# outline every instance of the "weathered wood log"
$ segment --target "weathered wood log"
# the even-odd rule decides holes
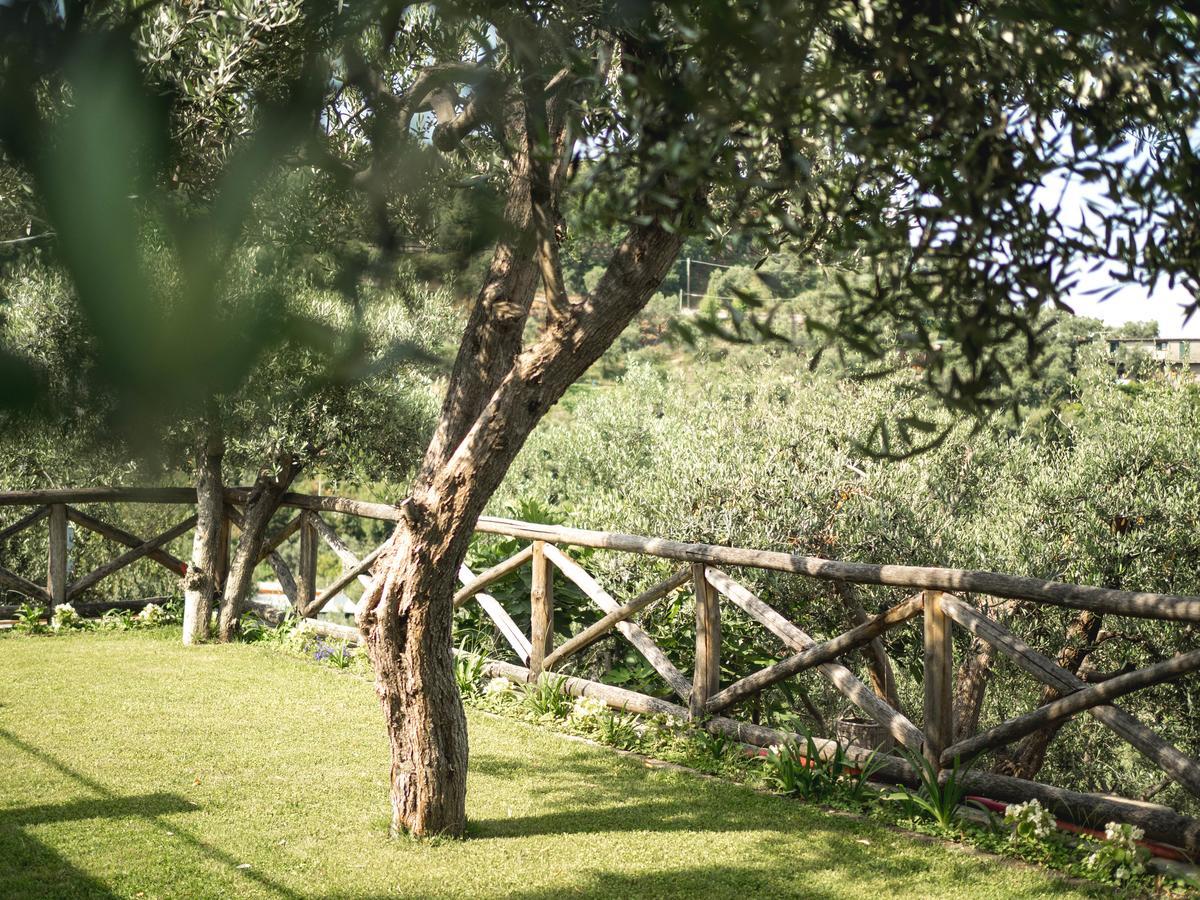
[[[361,585],[365,588],[369,588],[372,583],[372,579],[363,569],[359,569],[360,561],[356,555],[321,516],[315,512],[310,514],[313,526],[320,537],[334,552],[341,562],[344,570],[356,569],[360,572],[356,577]]]
[[[687,700],[693,685],[674,665],[643,629],[630,621],[623,621],[614,626],[667,682],[679,697]],[[605,613],[612,613],[621,606],[580,566],[552,544],[546,544],[544,552],[553,564]]]
[[[1046,726],[1065,719],[1092,707],[1108,703],[1123,695],[1184,675],[1200,668],[1200,649],[1148,667],[1108,679],[1095,686],[1084,688],[1023,715],[1012,718],[986,731],[948,747],[941,755],[942,766],[950,766],[956,758],[965,759],[1011,742]]]
[[[131,533],[87,514],[71,506],[67,506],[67,517],[71,522],[129,548],[141,547],[144,541]],[[148,554],[147,558],[161,565],[177,575],[186,575],[187,565],[184,561],[160,548]]]
[[[469,583],[465,585],[456,592],[453,601],[455,608],[463,605],[478,591],[499,580],[522,566],[533,557],[533,545],[529,545],[497,564],[483,571]]]
[[[545,555],[545,546],[543,542],[533,542],[532,548],[531,619],[530,640],[531,650],[528,666],[533,677],[540,675],[546,655],[552,652],[554,635],[553,629],[554,611],[553,570]]]
[[[345,641],[350,644],[362,644],[361,631],[355,626],[347,625],[320,620],[309,617],[300,620],[296,627],[312,633]]]
[[[258,556],[258,562],[260,563],[266,560],[272,552],[276,550],[300,529],[302,520],[302,514],[297,514],[275,533],[265,540]]]
[[[970,794],[1005,802],[1024,802],[1035,798],[1060,819],[1079,825],[1103,830],[1108,822],[1124,822],[1142,828],[1147,839],[1178,847],[1191,857],[1200,856],[1200,820],[1183,815],[1168,807],[1105,795],[1081,793],[1014,777],[972,771],[958,774]]]
[[[19,533],[46,517],[50,514],[50,506],[41,506],[11,524],[0,530],[0,545]]]
[[[1040,681],[1065,694],[1087,688],[1083,681],[1028,645],[1008,629],[981,614],[958,598],[943,595],[941,607],[956,623],[987,642],[1006,655],[1017,666]],[[1135,748],[1195,796],[1200,797],[1200,763],[1178,750],[1135,717],[1115,705],[1099,705],[1086,711]]]
[[[0,492],[0,506],[63,503],[67,504],[121,502],[183,504],[195,504],[196,494],[194,487],[125,487],[121,488],[103,487],[84,488],[44,489]]]
[[[941,764],[941,753],[953,740],[954,733],[953,718],[953,662],[952,621],[941,608],[942,592],[925,590],[923,609],[923,638],[924,660],[923,680],[924,696],[924,726],[925,742],[923,751],[927,760],[937,769]]]
[[[177,538],[193,528],[197,520],[197,516],[192,516],[157,536],[105,563],[71,584],[67,591],[68,598],[76,596],[93,587],[101,580],[136,561],[149,555],[152,551]]]
[[[298,614],[302,616],[312,605],[316,597],[316,581],[318,538],[317,532],[313,524],[314,513],[304,511],[301,515],[300,532],[300,548],[297,577],[298,587],[296,606]]]
[[[528,662],[531,654],[531,645],[524,633],[499,602],[492,595],[479,591],[474,596],[481,609],[488,615],[504,638],[523,662]],[[459,579],[465,583],[469,583],[476,577],[464,563],[459,570]]]
[[[62,503],[50,504],[48,555],[47,582],[46,592],[50,599],[50,606],[52,613],[55,606],[65,603],[68,598],[67,572],[68,566],[67,526],[66,505]]]
[[[106,612],[119,610],[124,611],[139,612],[152,603],[160,605],[165,604],[171,598],[163,597],[154,597],[134,600],[116,600],[76,601],[71,604],[78,615],[84,618],[99,618]],[[0,620],[14,618],[18,610],[18,606],[8,605],[0,605]]]
[[[0,586],[24,595],[42,604],[49,605],[50,597],[45,589],[20,575],[0,566]]]
[[[345,571],[312,602],[303,614],[307,616],[314,616],[318,613],[340,592],[348,585],[357,578],[361,580],[364,573],[368,572],[387,546],[386,541],[370,553],[354,566]]]
[[[399,507],[394,505],[364,501],[342,497],[305,495],[289,491],[283,495],[280,505],[293,508],[325,512],[333,512],[380,520],[397,522],[402,521],[403,517]],[[238,491],[243,489],[235,489],[231,492],[235,497]]]
[[[618,623],[629,619],[653,603],[665,597],[691,579],[691,566],[685,566],[668,578],[653,586],[628,603],[605,615],[599,620],[565,642],[544,660],[544,669],[550,671],[566,659],[606,636]]]
[[[710,698],[706,709],[711,713],[719,712],[746,699],[779,682],[869,644],[886,631],[919,615],[923,607],[922,595],[918,594],[847,632],[758,671],[734,683]]]
[[[922,732],[906,717],[889,706],[847,668],[837,662],[826,662],[816,667],[818,672],[830,682],[840,693],[866,713],[869,717],[887,729],[894,739],[915,753],[922,752],[924,740]],[[721,570],[708,567],[705,579],[755,620],[763,625],[794,651],[804,652],[817,644],[814,639]]]
[[[929,590],[972,592],[1128,616],[1179,621],[1200,622],[1200,597],[1135,592],[1070,584],[977,570],[845,562],[771,551],[727,547],[531,523],[486,516],[479,519],[477,531],[524,539],[644,554],[688,562],[751,567],[798,574],[821,579]]]
[[[720,690],[721,625],[720,620],[719,593],[706,581],[704,564],[694,564],[690,565],[695,595],[696,646],[692,689],[689,698],[689,715],[693,720],[704,716],[709,698]]]
[[[286,620],[291,611],[290,609],[283,609],[257,600],[253,598],[247,598],[244,611],[252,613],[266,623],[273,626],[279,626]],[[304,622],[314,622],[318,620],[308,619]]]

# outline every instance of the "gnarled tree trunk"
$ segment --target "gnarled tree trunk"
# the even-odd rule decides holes
[[[1051,743],[1068,720],[1064,720],[1027,736],[1011,755],[999,764],[996,771],[1028,780],[1034,780],[1045,762],[1045,757]],[[1081,611],[1068,629],[1065,644],[1057,659],[1058,665],[1074,674],[1078,674],[1085,661],[1094,648],[1102,623],[1102,616],[1089,611]],[[1059,692],[1049,687],[1044,687],[1039,705],[1045,705],[1059,698]]]
[[[600,356],[656,289],[679,248],[682,238],[656,224],[631,228],[592,297],[546,327],[536,344],[513,361],[493,392],[486,392],[475,416],[464,415],[464,405],[479,405],[480,394],[458,392],[452,382],[441,427],[410,497],[401,505],[407,520],[399,524],[372,589],[364,599],[359,621],[375,668],[376,685],[391,737],[393,829],[419,835],[440,834],[461,835],[464,831],[467,746],[464,716],[454,680],[451,646],[452,601],[456,577],[478,517],[534,426],[569,386]],[[474,353],[495,351],[495,339],[463,344]],[[480,384],[477,367],[468,378]]]
[[[221,587],[219,581],[223,574],[224,555],[227,548],[222,546],[224,511],[222,468],[224,449],[223,437],[218,429],[213,428],[199,454],[196,479],[197,499],[197,523],[194,530],[192,555],[184,581],[183,645],[197,644],[208,639],[214,600]]]
[[[896,685],[894,670],[882,639],[878,638],[869,643],[863,651],[872,687],[877,695],[896,710],[903,712]],[[834,588],[846,605],[851,620],[856,626],[867,622],[870,618],[852,584],[842,582],[834,582]]]
[[[299,472],[300,466],[290,453],[276,461],[276,470],[272,473],[263,473],[258,476],[242,513],[239,539],[236,552],[231,563],[221,601],[218,628],[220,641],[230,641],[236,636],[239,618],[252,583],[254,571],[257,566],[271,518],[278,509],[282,498]]]

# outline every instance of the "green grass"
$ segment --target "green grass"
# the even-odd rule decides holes
[[[372,688],[366,681],[249,645],[184,649],[166,632],[0,639],[0,897],[564,897],[914,897],[957,896],[994,897],[1075,896],[1074,890],[1039,870],[1008,865],[735,785],[642,766],[638,761],[517,723],[471,713],[470,838],[464,842],[392,840],[387,837],[386,745]]]

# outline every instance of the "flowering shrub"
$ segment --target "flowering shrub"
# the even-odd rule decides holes
[[[503,676],[498,676],[491,679],[483,689],[483,695],[507,694],[512,692],[514,687],[513,683]]]
[[[144,626],[153,627],[165,624],[169,621],[169,616],[166,610],[157,604],[153,603],[148,603],[136,617],[139,623]]]
[[[51,628],[56,632],[67,629],[81,628],[84,624],[82,618],[70,603],[64,603],[55,608],[50,622]]]
[[[1104,839],[1099,848],[1089,855],[1086,861],[1088,867],[1110,876],[1117,882],[1124,882],[1145,872],[1145,862],[1148,856],[1147,851],[1136,843],[1144,836],[1143,830],[1133,825],[1110,822],[1106,827]]]
[[[1038,800],[1033,799],[1027,802],[1008,806],[1004,816],[1004,822],[1014,828],[1009,838],[1015,842],[1036,843],[1044,840],[1054,833],[1056,825],[1055,820],[1051,813],[1043,807]]]
[[[572,707],[569,718],[577,724],[588,724],[603,718],[608,714],[608,706],[602,701],[593,697],[581,696],[576,699]]]

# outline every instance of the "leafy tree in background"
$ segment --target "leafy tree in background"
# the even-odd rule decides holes
[[[172,173],[169,136],[191,140],[157,113],[120,10],[68,2],[63,11],[31,1],[1,8],[0,139],[8,164],[27,178],[98,343],[95,377],[109,380],[121,411],[163,415],[182,398],[200,402],[244,381],[267,344],[302,328],[265,283],[228,314],[217,314],[224,260],[244,232],[251,204],[281,162],[342,198],[360,198],[372,245],[366,253],[337,253],[338,286],[352,299],[362,278],[387,279],[422,203],[470,174],[490,181],[504,200],[496,246],[465,324],[438,422],[361,616],[392,745],[393,825],[417,834],[463,833],[467,736],[449,654],[454,579],[478,516],[537,422],[658,290],[688,236],[728,234],[814,262],[837,258],[866,273],[865,287],[848,283],[826,333],[867,356],[881,357],[889,322],[924,360],[924,387],[958,412],[994,408],[997,384],[1011,379],[1008,347],[1033,361],[1046,341],[1039,315],[1069,295],[1080,255],[1114,261],[1116,279],[1151,282],[1166,277],[1195,290],[1196,183],[1190,135],[1197,121],[1196,21],[1176,4],[913,3],[886,4],[784,2],[770,7],[720,0],[701,4],[534,3],[502,8],[467,2],[430,6],[307,4],[285,46],[293,54],[278,90],[242,96],[249,124],[194,209],[180,219],[161,198]],[[573,300],[566,288],[560,251],[567,197],[588,194],[591,216],[620,235],[595,289]],[[141,229],[148,218],[164,228],[181,273],[180,290],[163,298],[141,267]],[[1067,223],[1045,187],[1061,175],[1100,185],[1113,214]],[[548,299],[546,320],[526,339],[530,303],[539,283]],[[293,247],[283,239],[263,247],[281,269],[294,263]],[[929,423],[908,422],[901,440],[917,444]],[[763,332],[768,326],[748,316],[739,326]]]

